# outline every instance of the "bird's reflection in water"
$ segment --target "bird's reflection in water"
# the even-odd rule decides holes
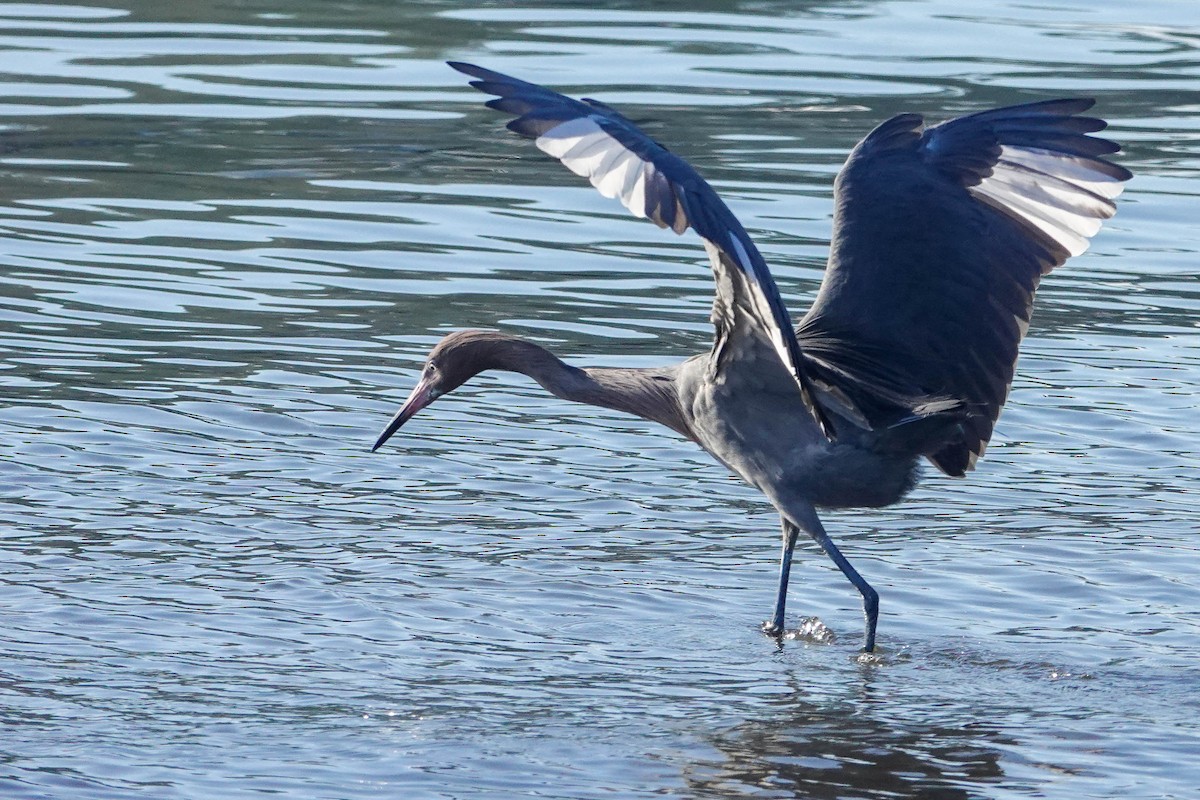
[[[904,719],[872,699],[872,686],[863,685],[859,697],[811,700],[797,679],[791,693],[782,694],[763,715],[707,737],[721,758],[692,765],[684,773],[692,797],[821,798],[973,798],[1007,781],[1000,764],[1001,755],[1016,741],[1000,733],[998,728],[980,720],[954,722],[920,709]]]

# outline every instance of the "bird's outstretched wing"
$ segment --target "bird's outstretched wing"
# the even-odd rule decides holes
[[[474,78],[471,85],[485,93],[497,96],[485,105],[516,116],[506,127],[533,140],[538,148],[556,158],[574,172],[587,178],[604,196],[617,198],[634,214],[681,234],[690,227],[704,240],[717,282],[713,319],[718,331],[713,363],[718,362],[729,337],[749,335],[762,338],[795,377],[805,405],[828,437],[833,437],[833,428],[824,410],[814,402],[813,388],[787,311],[766,264],[746,231],[711,187],[690,165],[664,148],[617,111],[593,99],[576,100],[537,85],[470,64],[449,61],[451,67]],[[852,419],[856,416],[847,408],[845,415]]]
[[[906,113],[881,124],[854,149],[837,180],[834,233],[828,266],[817,299],[796,332],[806,356],[817,361],[816,374],[827,369],[851,397],[868,397],[874,385],[912,396],[926,394],[959,400],[967,412],[959,434],[927,456],[948,475],[963,475],[983,452],[1011,385],[1019,343],[1029,324],[1034,293],[1042,276],[1087,248],[1088,240],[1115,211],[1114,200],[1132,174],[1102,157],[1119,149],[1114,142],[1088,135],[1107,127],[1104,121],[1080,115],[1094,104],[1090,99],[1064,99],[1026,104],[964,116],[925,130],[920,116]]]

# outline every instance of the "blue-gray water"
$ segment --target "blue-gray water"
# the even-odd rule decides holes
[[[0,5],[0,795],[5,798],[787,798],[1193,797],[1200,780],[1200,533],[1196,532],[1200,430],[1200,201],[1200,6],[1186,2],[795,2],[495,5],[262,1],[224,4]],[[1063,95],[1094,95],[1136,178],[1091,250],[1045,281],[1008,408],[980,470],[960,482],[932,475],[899,507],[825,515],[829,531],[882,595],[881,665],[856,662],[862,624],[856,593],[822,555],[806,548],[795,563],[790,615],[816,614],[840,635],[834,644],[771,643],[756,630],[773,600],[778,521],[766,503],[681,439],[634,418],[554,400],[517,375],[486,375],[436,404],[374,456],[367,448],[409,389],[426,349],[448,329],[485,326],[535,338],[581,365],[644,365],[678,360],[709,346],[710,275],[699,243],[634,219],[504,128],[445,59],[466,59],[618,104],[710,178],[756,238],[795,314],[814,296],[830,231],[831,181],[846,152],[877,121],[910,109],[937,119],[993,105]]]

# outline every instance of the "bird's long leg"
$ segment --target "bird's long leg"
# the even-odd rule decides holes
[[[777,596],[774,612],[772,619],[763,623],[762,630],[772,636],[781,636],[784,631],[784,619],[788,584],[793,551],[800,529],[785,517],[781,517],[783,540]]]
[[[874,651],[878,613],[878,594],[865,580],[842,554],[825,531],[815,511],[810,511],[799,521],[800,525],[835,563],[862,595],[864,612],[866,623],[864,652],[870,653]]]

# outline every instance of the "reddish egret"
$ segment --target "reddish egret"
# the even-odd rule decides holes
[[[834,545],[817,516],[817,508],[882,507],[899,501],[914,485],[921,456],[950,476],[963,476],[982,455],[1011,385],[1020,341],[1029,325],[1033,296],[1042,276],[1085,250],[1132,173],[1102,158],[1120,148],[1093,135],[1107,123],[1081,114],[1094,104],[1088,99],[1047,100],[970,114],[927,128],[919,114],[901,114],[879,125],[854,148],[835,183],[834,231],[825,275],[813,305],[795,329],[764,260],[740,222],[696,171],[610,107],[591,99],[577,101],[540,86],[472,65],[452,62],[451,67],[476,79],[470,85],[494,97],[485,105],[517,117],[506,125],[636,214],[681,234],[689,227],[701,237],[716,280],[713,349],[670,367],[639,369],[580,369],[566,364],[537,344],[501,333],[472,331],[449,334],[432,349],[416,387],[375,443],[375,450],[418,411],[486,369],[524,373],[559,398],[624,411],[655,421],[693,441],[768,498],[782,517],[783,546],[774,612],[762,630],[781,636],[792,552],[800,531],[812,537],[862,595],[866,622],[864,651],[874,650],[879,596]]]

